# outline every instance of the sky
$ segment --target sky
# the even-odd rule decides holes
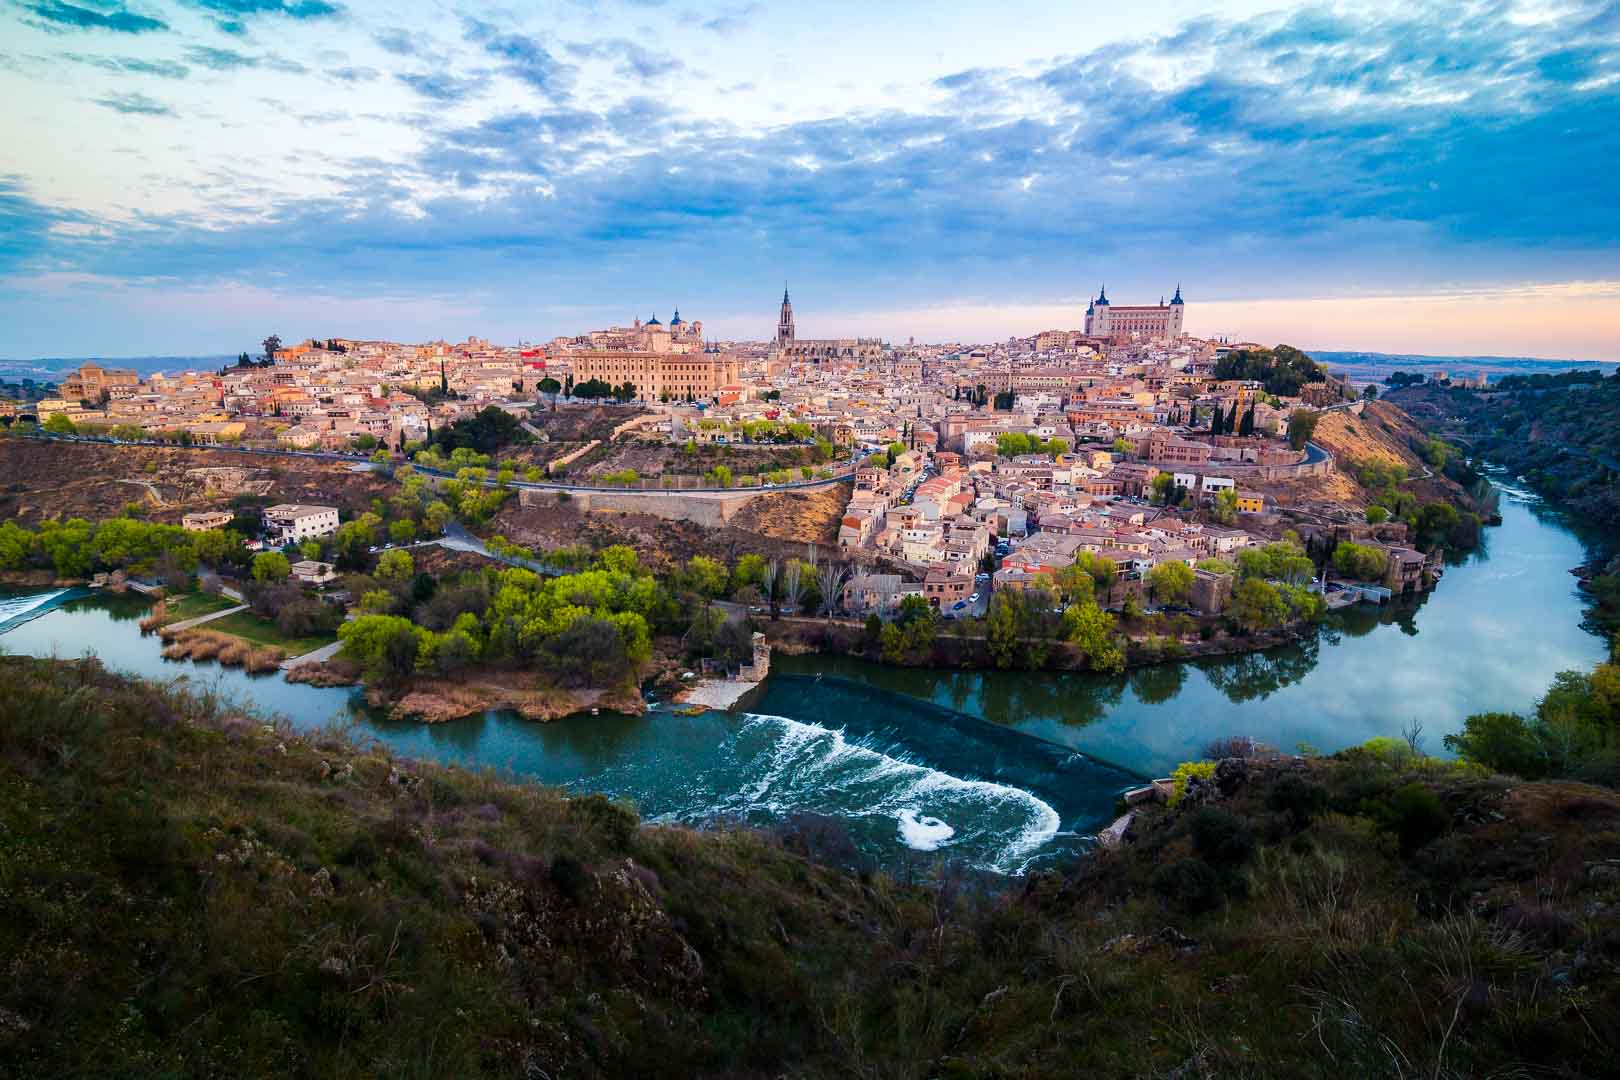
[[[769,338],[784,282],[792,289],[800,335],[980,342],[1082,325],[1084,304],[1104,283],[1114,303],[1153,303],[1182,286],[1189,332],[1327,349],[1620,360],[1620,11],[1614,1],[1291,4],[1181,0],[1082,2],[566,0],[499,7],[430,0],[0,0],[0,357],[221,354],[250,349],[267,334],[531,342],[679,310],[716,338]]]

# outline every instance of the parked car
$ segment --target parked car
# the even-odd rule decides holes
[[[968,601],[959,601],[952,605],[952,610],[960,610],[967,607]]]
[[[980,598],[980,594],[976,592],[969,597],[969,602],[977,602]]]

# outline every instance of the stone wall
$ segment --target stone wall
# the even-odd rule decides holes
[[[727,524],[739,509],[760,492],[754,490],[733,494],[701,494],[682,495],[629,491],[575,491],[570,493],[571,500],[582,512],[641,513],[672,520],[688,521],[710,528],[718,528]],[[550,490],[520,489],[520,506],[531,507],[554,505],[559,493]]]

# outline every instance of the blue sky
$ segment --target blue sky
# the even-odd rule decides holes
[[[333,0],[0,0],[0,344],[0,356],[229,352],[270,333],[534,340],[679,308],[722,336],[768,337],[783,280],[792,285],[802,334],[979,341],[1079,324],[1085,300],[1102,280],[1115,301],[1152,302],[1182,283],[1192,329],[1316,347],[1620,358],[1620,6],[1596,2],[1313,5],[1149,3],[692,3],[681,0],[580,0],[507,8],[406,0],[379,5]]]

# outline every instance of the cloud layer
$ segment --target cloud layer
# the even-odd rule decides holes
[[[1367,15],[1314,7],[1243,20],[1195,19],[1164,35],[1007,67],[959,67],[877,96],[866,107],[743,122],[723,108],[681,109],[682,98],[725,101],[714,77],[736,39],[769,13],[735,5],[698,14],[635,4],[608,19],[614,32],[593,38],[471,17],[451,26],[375,24],[324,0],[196,0],[190,5],[234,39],[256,20],[315,21],[343,32],[326,58],[178,39],[167,55],[120,58],[71,51],[79,67],[125,85],[85,99],[136,124],[167,123],[205,139],[209,117],[141,90],[200,79],[258,78],[261,95],[285,79],[396,90],[340,109],[281,103],[282,111],[322,125],[357,124],[360,135],[402,131],[385,152],[288,148],[299,191],[266,182],[245,207],[234,173],[199,191],[192,210],[108,214],[91,229],[65,230],[25,169],[0,192],[0,214],[26,238],[0,252],[13,275],[68,273],[121,282],[293,289],[285,268],[319,266],[323,288],[363,296],[471,297],[501,326],[527,312],[535,335],[578,328],[540,310],[634,309],[656,301],[737,313],[760,305],[784,275],[835,313],[925,305],[947,299],[978,305],[1074,302],[1106,274],[1113,294],[1148,300],[1182,280],[1196,297],[1365,295],[1620,276],[1620,201],[1613,197],[1612,163],[1620,160],[1620,17],[1611,3],[1575,3],[1545,13],[1502,2],[1435,5]],[[179,17],[45,0],[17,7],[18,16],[64,33],[178,36]],[[685,27],[692,40],[634,29],[648,14]]]

